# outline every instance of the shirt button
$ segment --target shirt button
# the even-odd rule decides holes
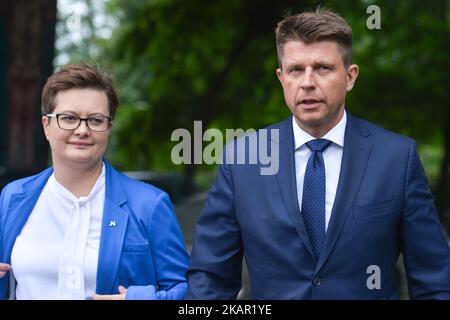
[[[313,284],[316,286],[319,286],[321,283],[321,281],[319,277],[315,277],[313,280]]]

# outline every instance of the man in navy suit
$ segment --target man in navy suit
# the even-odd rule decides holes
[[[413,140],[386,130],[350,115],[345,109],[345,96],[352,88],[358,75],[358,66],[351,63],[352,29],[343,18],[331,11],[302,13],[284,18],[276,27],[276,36],[279,66],[276,72],[283,88],[285,101],[294,116],[268,128],[279,132],[279,137],[271,141],[271,152],[279,152],[279,171],[273,175],[261,175],[262,164],[231,164],[227,162],[219,166],[217,177],[198,222],[188,275],[188,299],[235,299],[241,287],[242,258],[245,253],[251,284],[251,297],[255,299],[399,299],[399,291],[396,285],[395,264],[402,252],[408,282],[409,296],[414,299],[450,299],[450,251],[437,217],[431,192]]]

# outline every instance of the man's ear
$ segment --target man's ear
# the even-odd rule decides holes
[[[346,88],[347,92],[351,91],[354,85],[359,73],[359,69],[358,65],[354,64],[353,64],[349,66],[347,70],[347,86]]]
[[[47,140],[49,140],[49,126],[50,122],[49,124],[50,119],[48,117],[44,116],[42,116],[41,121],[42,119],[42,124],[45,135]]]
[[[282,72],[281,68],[277,68],[276,71],[277,78],[278,78],[281,83],[282,83]]]

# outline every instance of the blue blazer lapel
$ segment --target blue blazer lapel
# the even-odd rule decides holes
[[[327,236],[325,242],[319,261],[316,267],[316,272],[320,269],[329,255],[337,239],[355,198],[365,171],[372,149],[372,144],[366,138],[370,133],[359,126],[358,120],[347,113],[348,117],[345,136],[343,154],[340,175],[335,199],[327,232]]]
[[[309,251],[312,257],[314,257],[311,243],[299,208],[296,183],[295,158],[294,156],[295,148],[292,124],[292,116],[289,119],[281,123],[280,128],[279,162],[280,162],[277,178],[281,193],[289,214],[290,218],[308,251]]]
[[[96,293],[101,294],[109,294],[117,292],[117,288],[113,288],[117,273],[129,217],[129,213],[122,207],[126,202],[126,197],[121,187],[120,180],[118,172],[105,160],[106,172],[106,187],[105,202],[102,222],[99,255],[96,285]]]
[[[104,211],[102,222],[99,256],[97,275],[97,293],[102,294],[113,292],[115,288],[113,288],[115,278],[117,272],[129,216],[128,212],[121,207],[126,203],[126,197],[121,188],[118,173],[105,160],[106,170],[106,189]],[[48,179],[53,172],[52,167],[43,172],[35,179],[23,185],[23,192],[12,195],[8,208],[4,228],[2,229],[1,250],[1,260],[10,263],[11,252],[16,239],[29,217]]]
[[[37,178],[26,183],[22,186],[23,192],[12,195],[9,204],[5,217],[6,217],[2,234],[2,247],[0,251],[2,252],[1,260],[10,263],[11,256],[11,252],[17,237],[20,233],[29,217],[50,175],[53,173],[53,169],[49,168],[41,173]]]

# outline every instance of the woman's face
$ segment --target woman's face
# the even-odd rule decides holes
[[[75,129],[67,130],[61,129],[55,117],[42,116],[42,122],[45,134],[51,148],[53,164],[57,165],[81,167],[90,167],[94,166],[101,161],[106,150],[111,129],[110,124],[105,132],[97,132],[88,128],[86,121],[81,121],[80,125]],[[75,88],[58,92],[55,98],[55,108],[52,114],[66,114],[63,116],[59,116],[60,126],[65,121],[68,123],[73,120],[76,124],[76,118],[70,116],[72,115],[83,118],[98,117],[89,121],[93,128],[97,120],[102,119],[103,116],[110,116],[107,96],[105,92],[99,90],[88,88]]]

